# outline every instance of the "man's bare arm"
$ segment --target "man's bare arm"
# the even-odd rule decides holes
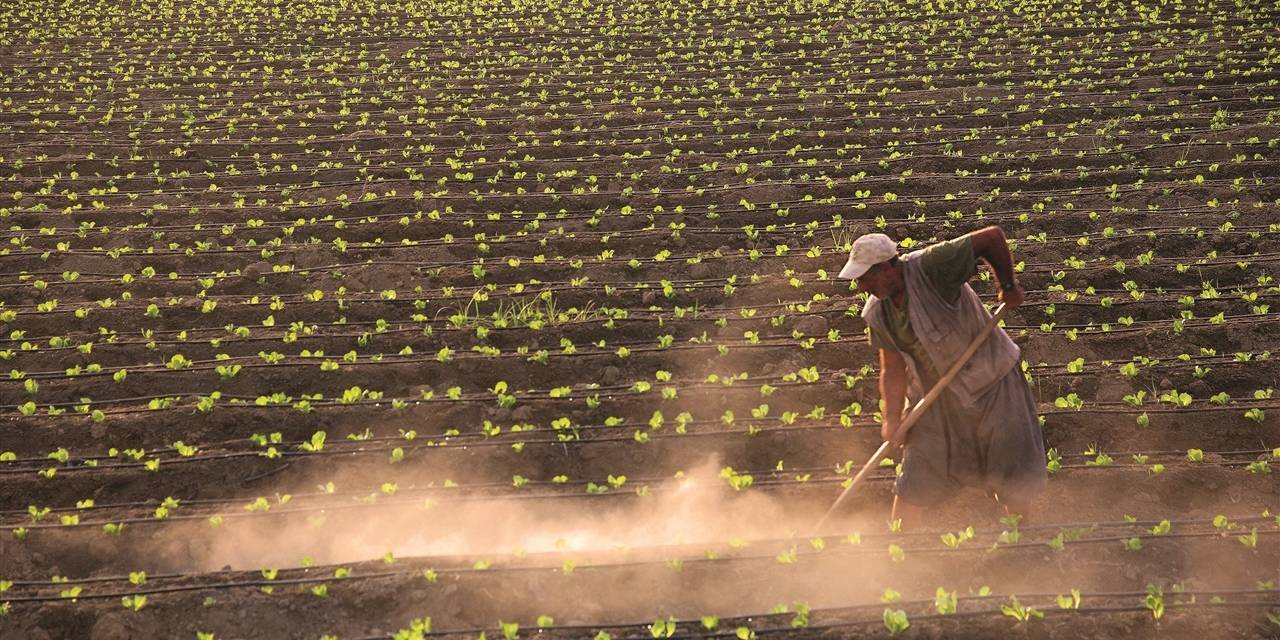
[[[880,350],[880,389],[883,418],[881,432],[882,439],[890,442],[900,447],[902,443],[897,437],[906,401],[907,375],[906,363],[902,355],[896,351]]]
[[[1006,236],[999,226],[990,226],[967,234],[970,239],[972,248],[976,257],[984,260],[991,266],[999,283],[1013,283],[1013,287],[1009,289],[1000,288],[999,299],[1007,305],[1010,310],[1017,308],[1023,301],[1023,291],[1013,271],[1013,260]]]

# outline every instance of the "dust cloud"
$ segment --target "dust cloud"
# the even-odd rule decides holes
[[[390,553],[398,562],[394,569],[423,564],[438,568],[467,568],[480,559],[500,568],[543,567],[559,572],[566,559],[583,568],[610,567],[605,571],[579,571],[570,579],[549,586],[529,572],[474,574],[472,580],[489,580],[483,591],[525,588],[526,580],[538,584],[536,599],[521,602],[531,615],[551,611],[570,612],[594,620],[637,619],[657,600],[673,613],[743,615],[769,609],[783,602],[806,600],[812,606],[837,606],[874,595],[857,591],[877,582],[868,570],[858,570],[859,559],[818,558],[786,563],[777,560],[778,553],[810,552],[810,530],[822,513],[761,491],[734,492],[719,475],[722,465],[717,455],[713,456],[646,496],[621,498],[441,500],[426,510],[420,498],[413,504],[384,505],[257,518],[228,519],[216,530],[201,528],[185,542],[185,570],[207,571],[339,565],[376,561]],[[436,617],[455,626],[487,621],[480,611],[470,609]],[[758,557],[748,563],[698,563],[709,557],[744,555]],[[688,564],[680,571],[671,568],[681,562]],[[867,523],[866,531],[884,525]],[[860,579],[842,583],[851,574]],[[507,608],[507,616],[521,611]]]
[[[607,553],[624,551],[642,555],[646,549],[691,546],[721,547],[730,541],[774,540],[807,535],[817,518],[808,508],[801,513],[762,491],[728,496],[718,457],[711,458],[646,496],[622,498],[585,496],[565,499],[566,492],[553,499],[479,498],[450,499],[447,492],[434,492],[405,505],[406,498],[396,495],[397,504],[374,504],[354,509],[321,510],[276,518],[228,522],[202,544],[203,552],[191,559],[204,571],[221,568],[250,569],[286,562],[299,563],[304,556],[321,565],[381,558],[389,551],[397,557],[518,555],[571,552]],[[633,487],[625,486],[613,492],[629,492]],[[394,498],[380,495],[388,503]]]

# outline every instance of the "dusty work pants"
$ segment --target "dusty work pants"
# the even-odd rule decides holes
[[[908,434],[901,473],[895,484],[895,492],[901,500],[914,505],[929,506],[951,496],[962,486],[979,488],[998,493],[1002,499],[1025,503],[1042,491],[1047,481],[1045,450],[1034,398],[1018,364],[983,393],[968,407],[952,392],[944,392],[926,412]]]

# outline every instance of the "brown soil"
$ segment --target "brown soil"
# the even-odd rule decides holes
[[[744,637],[838,638],[889,635],[885,609],[907,613],[906,638],[1280,638],[1280,407],[1274,333],[1280,218],[1274,91],[1274,7],[1203,2],[1185,6],[996,10],[854,2],[708,9],[682,1],[601,8],[570,4],[477,14],[355,5],[248,4],[234,17],[189,2],[163,14],[101,4],[35,18],[3,9],[6,107],[0,115],[1,356],[12,372],[0,385],[0,638],[384,638],[428,616],[435,632],[458,637]],[[817,536],[810,528],[878,444],[876,356],[867,348],[858,295],[835,277],[851,238],[876,229],[923,246],[991,223],[1012,237],[1027,301],[1005,324],[1022,349],[1056,470],[1029,518],[1012,525],[989,497],[967,489],[906,532],[888,527],[895,453]],[[958,597],[954,614],[934,607],[939,588]],[[985,273],[974,288],[994,299]],[[1077,589],[1079,609],[1058,606]]]

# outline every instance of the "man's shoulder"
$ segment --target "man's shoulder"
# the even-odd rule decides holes
[[[971,239],[966,235],[961,237],[937,243],[920,250],[913,262],[918,272],[925,276],[935,288],[941,292],[949,292],[944,296],[948,299],[953,299],[960,286],[976,273],[976,259],[973,252]]]
[[[957,253],[962,253],[966,251],[972,251],[972,241],[970,237],[966,235],[957,237],[949,240],[940,241],[913,252],[912,253],[924,258],[937,258],[945,256],[948,258]]]

